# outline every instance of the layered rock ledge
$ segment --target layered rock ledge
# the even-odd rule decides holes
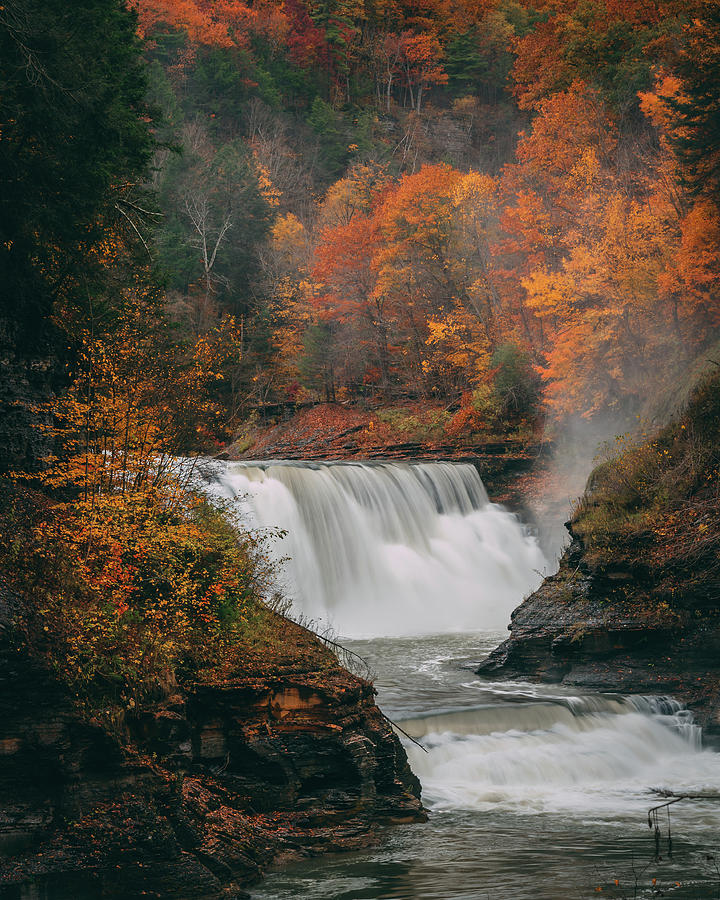
[[[462,435],[453,440],[429,433],[420,436],[409,434],[403,436],[372,412],[344,406],[336,402],[297,408],[289,417],[277,423],[256,428],[253,433],[227,447],[217,458],[225,460],[297,460],[305,462],[353,461],[362,462],[466,462],[475,466],[491,494],[499,502],[518,503],[519,478],[547,463],[553,449],[551,443],[534,440],[525,441],[515,438],[466,440]]]
[[[512,613],[509,637],[480,663],[476,673],[488,678],[529,680],[570,685],[586,689],[639,694],[670,694],[688,704],[708,734],[720,734],[720,613],[713,603],[680,617],[665,609],[639,604],[635,592],[644,592],[651,584],[646,574],[619,569],[595,571],[587,565],[582,541],[575,537],[563,556],[558,573],[550,577]]]
[[[278,647],[248,660],[247,670],[220,682],[167,687],[155,705],[145,711],[88,720],[58,684],[19,649],[8,627],[1,633],[0,672],[0,898],[88,898],[109,897],[220,898],[245,896],[241,888],[258,880],[273,861],[372,845],[386,824],[424,820],[419,783],[410,770],[400,742],[374,702],[373,685],[343,670],[329,651],[304,629],[279,619]]]

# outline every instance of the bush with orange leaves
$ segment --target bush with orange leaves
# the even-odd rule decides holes
[[[103,333],[77,329],[71,381],[63,394],[50,401],[43,417],[55,448],[39,474],[17,473],[2,485],[0,567],[14,604],[14,623],[30,652],[52,669],[90,711],[136,707],[167,685],[227,660],[265,619],[262,598],[272,570],[262,539],[235,526],[226,513],[193,492],[193,463],[178,454],[194,442],[198,424],[214,415],[205,386],[219,379],[226,355],[234,349],[231,323],[182,350],[163,338],[163,325],[151,298],[139,291],[115,311],[114,325]]]
[[[171,492],[167,486],[104,493],[93,499],[35,505],[30,526],[15,528],[0,555],[12,562],[13,588],[23,599],[16,612],[16,622],[32,652],[50,667],[90,709],[138,706],[178,679],[194,677],[203,670],[206,678],[216,663],[233,655],[263,619],[262,598],[271,570],[261,539],[235,529],[222,512],[185,491]],[[18,507],[17,496],[3,517],[8,525]],[[18,519],[27,523],[27,503]]]

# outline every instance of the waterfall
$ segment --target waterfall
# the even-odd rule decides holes
[[[605,696],[558,697],[553,701],[505,703],[460,710],[451,710],[410,718],[399,723],[404,731],[421,741],[427,752],[407,743],[411,766],[422,781],[425,801],[436,808],[489,810],[501,803],[504,808],[526,813],[557,811],[615,815],[622,810],[642,810],[652,805],[650,788],[715,792],[719,768],[719,755],[701,749],[701,729],[693,723],[692,714],[673,698]]]
[[[671,697],[604,695],[604,694],[561,697],[539,701],[485,705],[458,710],[436,711],[431,715],[416,716],[400,722],[403,729],[410,737],[421,738],[432,734],[451,733],[456,736],[481,735],[510,732],[550,731],[558,726],[575,731],[593,730],[599,723],[605,723],[609,717],[638,714],[652,719],[654,724],[663,726],[678,735],[684,743],[696,749],[701,749],[702,730],[694,721],[692,714],[683,704]],[[624,726],[621,719],[615,719],[620,729]]]
[[[347,636],[400,635],[505,628],[512,610],[539,584],[546,562],[536,541],[513,514],[490,502],[474,465],[455,463],[305,463],[276,461],[263,463],[226,463],[212,472],[213,489],[236,504],[244,521],[254,528],[275,527],[286,532],[277,553],[285,558],[282,586],[300,613]]]

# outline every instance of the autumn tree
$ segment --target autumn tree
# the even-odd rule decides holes
[[[253,374],[268,392],[272,391],[283,399],[295,400],[299,398],[303,376],[315,368],[312,364],[302,367],[307,351],[307,334],[314,324],[314,311],[312,305],[313,288],[309,274],[312,263],[312,244],[310,234],[296,216],[289,213],[278,217],[271,230],[271,237],[262,254],[263,279],[267,290],[272,352],[268,361]]]
[[[141,187],[153,148],[145,103],[146,86],[135,30],[135,20],[120,0],[86,0],[70,7],[62,2],[19,0],[0,9],[0,89],[3,107],[0,144],[0,275],[3,295],[0,323],[4,372],[1,417],[6,428],[0,441],[0,466],[32,465],[38,450],[28,398],[40,399],[63,382],[62,369],[58,364],[67,351],[67,341],[59,330],[58,301],[71,306],[99,306],[108,275],[90,251],[112,227],[129,232],[142,254],[138,233],[146,233],[153,211]],[[24,401],[14,396],[11,385],[27,384]]]
[[[402,84],[409,99],[409,104],[420,114],[422,103],[423,92],[432,85],[444,84],[448,83],[448,76],[442,65],[443,51],[438,39],[429,35],[405,31],[398,35],[386,34],[379,43],[376,54],[381,62],[379,78],[383,81],[386,107],[389,111],[393,87],[397,83]]]
[[[325,225],[319,240],[313,272],[317,293],[314,303],[321,320],[341,329],[353,328],[357,347],[371,347],[371,370],[366,371],[365,379],[375,380],[384,393],[403,387],[414,391],[450,395],[485,375],[492,347],[501,327],[501,302],[494,283],[490,244],[496,213],[496,185],[492,178],[475,173],[464,174],[448,166],[425,167],[416,175],[406,175],[393,185],[380,171],[368,182],[369,170],[355,169],[355,181],[345,180],[327,194],[324,212]]]

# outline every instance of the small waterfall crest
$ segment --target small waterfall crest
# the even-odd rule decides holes
[[[277,551],[286,558],[283,588],[294,601],[297,611],[348,636],[398,635],[506,628],[511,611],[539,584],[546,561],[536,541],[513,514],[490,502],[475,467],[460,463],[304,463],[303,462],[227,463],[212,473],[212,489],[236,503],[244,520],[254,527],[276,527],[287,532]]]
[[[484,735],[508,732],[516,733],[550,731],[558,726],[574,731],[590,731],[609,721],[609,717],[640,715],[678,735],[684,742],[696,749],[701,749],[702,729],[694,721],[692,713],[683,704],[671,697],[589,694],[591,695],[560,697],[538,701],[485,705],[457,710],[438,710],[432,714],[407,718],[399,723],[405,732],[415,739],[449,732],[455,736]],[[617,717],[614,721],[622,729],[622,720]],[[660,729],[658,733],[665,736],[666,732]]]
[[[626,697],[614,695],[588,695],[535,702],[519,702],[448,711],[405,719],[398,724],[411,736],[421,740],[428,754],[407,743],[410,765],[422,781],[425,800],[437,808],[490,809],[497,804],[523,812],[592,810],[593,815],[614,815],[620,810],[642,809],[652,805],[650,789],[657,787],[675,790],[715,791],[719,768],[719,755],[701,750],[701,728],[694,723],[691,712],[671,697]]]

